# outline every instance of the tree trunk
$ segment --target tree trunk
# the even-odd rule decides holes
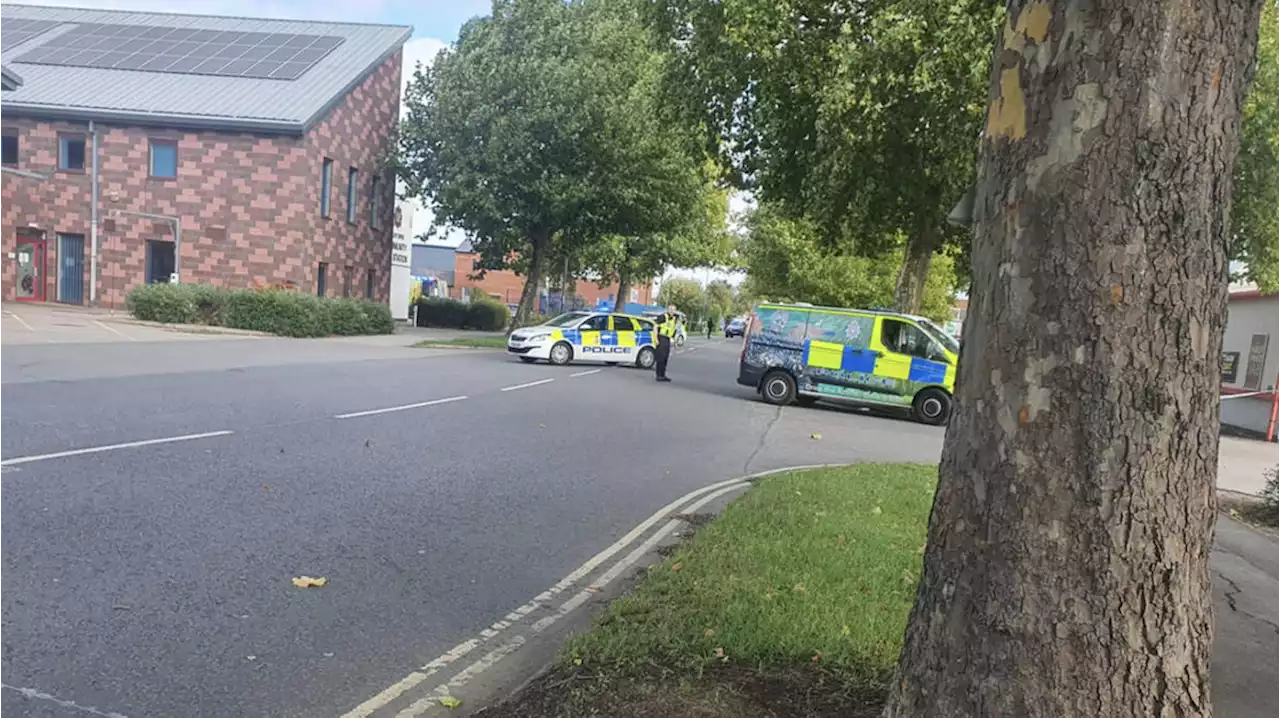
[[[997,48],[976,203],[973,280],[955,414],[947,433],[921,577],[885,718],[936,716],[1209,716],[1211,601],[1208,565],[1216,507],[1219,359],[1226,298],[1228,219],[1240,112],[1254,51],[1261,0],[1062,1],[1010,3],[1002,45]]]
[[[895,308],[899,311],[912,314],[918,314],[923,304],[924,291],[930,268],[932,257],[939,246],[941,235],[937,229],[930,225],[926,225],[908,238],[902,265],[895,290]]]
[[[615,312],[624,312],[630,287],[631,280],[628,262],[624,260],[618,269],[618,276],[617,291],[614,309]]]
[[[528,271],[517,309],[509,326],[508,333],[527,324],[533,315],[538,295],[539,284],[542,277],[544,260],[547,248],[548,238],[543,235],[535,235],[530,237],[530,243],[532,248]]]

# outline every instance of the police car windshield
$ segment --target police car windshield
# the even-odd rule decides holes
[[[959,353],[959,344],[956,340],[934,324],[928,320],[921,320],[918,323],[932,338],[939,342],[950,351],[954,353]]]
[[[582,312],[570,312],[558,316],[544,323],[546,326],[563,327],[579,322],[590,315]]]

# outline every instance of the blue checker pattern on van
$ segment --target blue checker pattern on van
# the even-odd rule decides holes
[[[843,349],[841,365],[841,370],[846,372],[867,373],[874,373],[878,352],[867,349],[857,349],[846,345]]]
[[[614,331],[600,331],[600,346],[617,346],[618,342],[617,333]]]
[[[636,345],[638,346],[653,343],[652,331],[640,331],[636,333]]]
[[[566,330],[562,332],[563,339],[574,345],[581,345],[581,333],[577,330]]]
[[[942,384],[945,380],[947,368],[946,364],[919,358],[912,358],[908,381],[913,382],[935,384]]]

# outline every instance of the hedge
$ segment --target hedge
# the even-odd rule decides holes
[[[389,334],[394,332],[394,323],[387,305],[366,300],[338,298],[323,298],[279,288],[231,290],[192,284],[153,284],[137,287],[129,293],[125,305],[136,319],[168,323],[200,324],[266,332],[289,337],[317,337],[335,335]]]
[[[487,331],[500,331],[505,329],[510,322],[511,316],[506,305],[490,298],[478,298],[468,303],[451,299],[436,297],[423,297],[417,302],[416,323],[418,327],[438,327]]]

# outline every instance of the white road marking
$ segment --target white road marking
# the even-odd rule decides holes
[[[753,476],[725,480],[689,492],[659,509],[625,535],[581,565],[550,588],[508,614],[504,621],[494,624],[493,629],[502,623],[504,628],[515,623],[531,613],[585,577],[614,555],[632,543],[652,527],[689,500],[728,486],[740,484]],[[459,644],[449,651],[424,665],[343,715],[342,718],[366,718],[440,670],[466,655],[481,644],[481,639],[472,638]],[[490,635],[498,635],[496,630]]]
[[[549,383],[554,381],[554,377],[541,380],[505,387],[500,389],[501,392],[507,392]]]
[[[450,695],[452,691],[463,686],[476,676],[482,673],[525,644],[527,639],[523,636],[517,636],[496,648],[463,669],[445,684],[436,687],[430,694],[397,713],[396,718],[414,718],[431,709],[441,707],[440,699]]]
[[[115,712],[101,710],[92,706],[82,705],[70,700],[61,699],[46,693],[31,688],[17,687],[6,684],[0,684],[2,688],[14,691],[29,699],[51,702],[65,708],[78,711],[101,718],[128,718],[122,714]]]
[[[45,454],[6,459],[0,462],[0,466],[7,466],[73,456],[98,453],[115,450],[160,444],[187,441],[229,435],[235,433],[230,430],[217,431],[163,438],[145,440]]]
[[[597,368],[597,369],[588,370],[571,374],[570,377],[578,377],[590,375],[598,373],[603,370]]]
[[[334,419],[347,419],[400,411],[455,402],[464,400],[470,397],[463,395],[416,403],[357,412],[335,415]]]
[[[29,331],[35,331],[33,327],[28,323],[19,315],[7,311],[3,313],[6,316],[12,317],[25,327]]]
[[[92,322],[100,327],[120,336],[130,341],[137,341],[134,337],[127,335],[120,331],[98,320],[93,320]]]

